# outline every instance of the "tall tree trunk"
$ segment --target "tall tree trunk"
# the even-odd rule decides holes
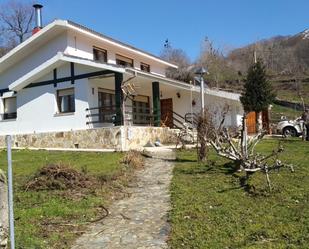
[[[0,168],[0,248],[2,249],[7,248],[8,236],[9,221],[8,218],[8,194],[6,177],[3,171]]]

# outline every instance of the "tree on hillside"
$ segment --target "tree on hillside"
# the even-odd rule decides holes
[[[0,6],[0,36],[1,34],[0,46],[4,52],[5,51],[11,49],[19,43],[23,42],[31,33],[33,26],[33,10],[31,2],[19,1],[8,1]]]
[[[248,70],[243,92],[240,98],[240,100],[244,108],[246,114],[252,111],[257,113],[257,129],[259,132],[262,128],[261,119],[261,112],[266,109],[267,109],[270,104],[274,101],[275,95],[271,84],[267,79],[266,70],[261,60],[259,60],[250,66]]]
[[[177,69],[173,68],[168,68],[166,72],[166,76],[180,81],[188,82],[188,83],[193,80],[194,76],[194,74],[190,67],[191,63],[189,58],[185,52],[181,49],[176,49],[171,46],[171,44],[168,39],[165,42],[163,51],[161,53],[161,58],[170,62],[177,65],[178,67]]]
[[[215,47],[214,43],[207,37],[203,40],[202,49],[196,64],[200,67],[206,67],[210,73],[207,77],[207,81],[209,82],[210,86],[221,87],[225,87],[226,82],[235,80],[237,73],[229,67],[226,60],[224,56],[224,52],[221,50]]]

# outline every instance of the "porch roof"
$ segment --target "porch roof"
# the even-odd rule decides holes
[[[200,87],[194,85],[179,81],[173,79],[150,73],[135,69],[130,68],[126,68],[126,73],[133,74],[134,74],[143,78],[149,79],[155,81],[157,81],[163,84],[179,88],[183,90],[189,90],[200,93]],[[240,95],[241,94],[224,91],[216,89],[205,88],[205,95],[210,95],[218,97],[236,101],[239,101]]]
[[[139,77],[147,79],[154,81],[158,81],[160,83],[171,86],[183,89],[184,90],[200,91],[199,90],[200,88],[196,86],[183,82],[179,81],[169,78],[151,73],[146,72],[139,70],[131,68],[126,68],[126,72],[127,74],[139,76]]]
[[[234,93],[226,91],[215,89],[206,88],[205,90],[205,94],[206,94],[218,97],[229,99],[229,100],[240,101],[240,94],[236,93]]]

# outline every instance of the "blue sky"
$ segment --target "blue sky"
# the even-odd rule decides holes
[[[200,51],[202,41],[206,35],[220,48],[235,48],[264,38],[268,38],[277,35],[287,35],[294,34],[309,28],[309,0],[181,0],[65,0],[42,0],[37,2],[44,4],[43,15],[43,22],[47,23],[56,18],[69,19],[89,27],[117,39],[158,55],[162,49],[164,41],[167,37],[171,41],[171,45],[176,48],[181,48],[188,54],[191,59],[195,59]]]

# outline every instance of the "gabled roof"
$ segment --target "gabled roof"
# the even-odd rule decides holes
[[[138,54],[149,58],[165,65],[171,67],[177,68],[177,65],[173,64],[162,59],[156,56],[137,48],[104,35],[88,28],[68,20],[56,20],[46,26],[41,30],[10,51],[10,52],[0,58],[0,73],[14,63],[17,57],[22,56],[24,51],[29,51],[30,48],[35,49],[36,45],[44,42],[46,43],[49,39],[66,30],[71,30],[76,31],[82,34],[92,38],[100,40],[121,48]]]
[[[18,91],[24,88],[37,80],[54,69],[62,65],[66,62],[71,62],[82,65],[89,66],[94,68],[113,71],[114,72],[125,73],[125,69],[116,65],[107,64],[99,63],[89,60],[81,58],[66,55],[60,52],[59,53],[39,66],[29,72],[9,85],[9,90],[14,91]]]

